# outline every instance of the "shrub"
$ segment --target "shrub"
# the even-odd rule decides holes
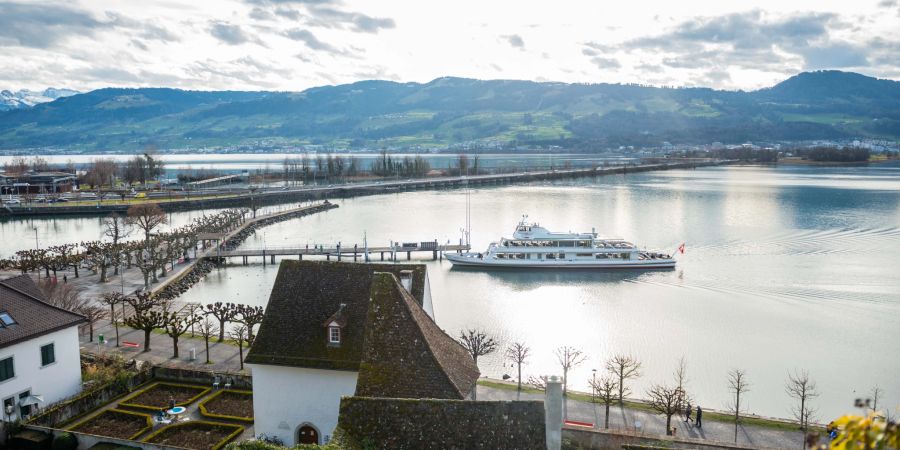
[[[66,432],[58,434],[54,438],[52,444],[52,450],[76,450],[78,445],[76,437],[73,434]]]

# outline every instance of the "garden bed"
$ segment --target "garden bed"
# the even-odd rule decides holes
[[[154,383],[148,387],[133,394],[122,401],[118,406],[146,410],[157,411],[169,408],[171,399],[174,399],[175,405],[186,407],[210,391],[210,388],[195,385],[166,383]]]
[[[193,450],[218,450],[245,431],[243,426],[207,422],[193,421],[180,423],[164,427],[148,436],[143,442],[185,448]]]
[[[217,392],[199,404],[199,410],[203,416],[211,418],[248,422],[253,423],[253,409],[252,392],[226,389]]]
[[[113,409],[105,411],[98,415],[77,424],[69,428],[69,430],[93,435],[109,437],[127,440],[132,440],[152,428],[152,423],[149,415]]]

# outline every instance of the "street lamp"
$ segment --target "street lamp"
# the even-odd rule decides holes
[[[591,402],[595,404],[596,388],[596,375],[597,371],[596,369],[592,369],[591,398]]]

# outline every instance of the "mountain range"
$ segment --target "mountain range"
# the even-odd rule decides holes
[[[0,111],[16,109],[29,108],[40,103],[50,102],[59,98],[74,95],[80,92],[67,89],[48,88],[42,91],[35,91],[24,89],[17,91],[4,90],[0,91]]]
[[[89,150],[122,150],[247,145],[267,147],[317,145],[341,148],[428,148],[464,145],[520,147],[557,145],[572,149],[598,149],[624,145],[657,146],[664,143],[687,144],[797,141],[815,139],[900,138],[900,82],[839,71],[803,72],[771,87],[753,91],[729,91],[700,88],[672,88],[625,84],[575,84],[506,80],[481,80],[445,77],[426,83],[375,81],[312,88],[299,92],[189,91],[165,88],[107,88],[70,96],[24,108],[0,112],[0,149],[41,147]]]

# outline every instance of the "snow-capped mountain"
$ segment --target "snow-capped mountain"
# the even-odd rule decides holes
[[[40,103],[49,102],[61,97],[65,97],[78,94],[78,91],[67,89],[48,88],[43,91],[35,91],[24,89],[15,92],[8,90],[4,90],[0,91],[0,111],[13,109],[28,108]]]

